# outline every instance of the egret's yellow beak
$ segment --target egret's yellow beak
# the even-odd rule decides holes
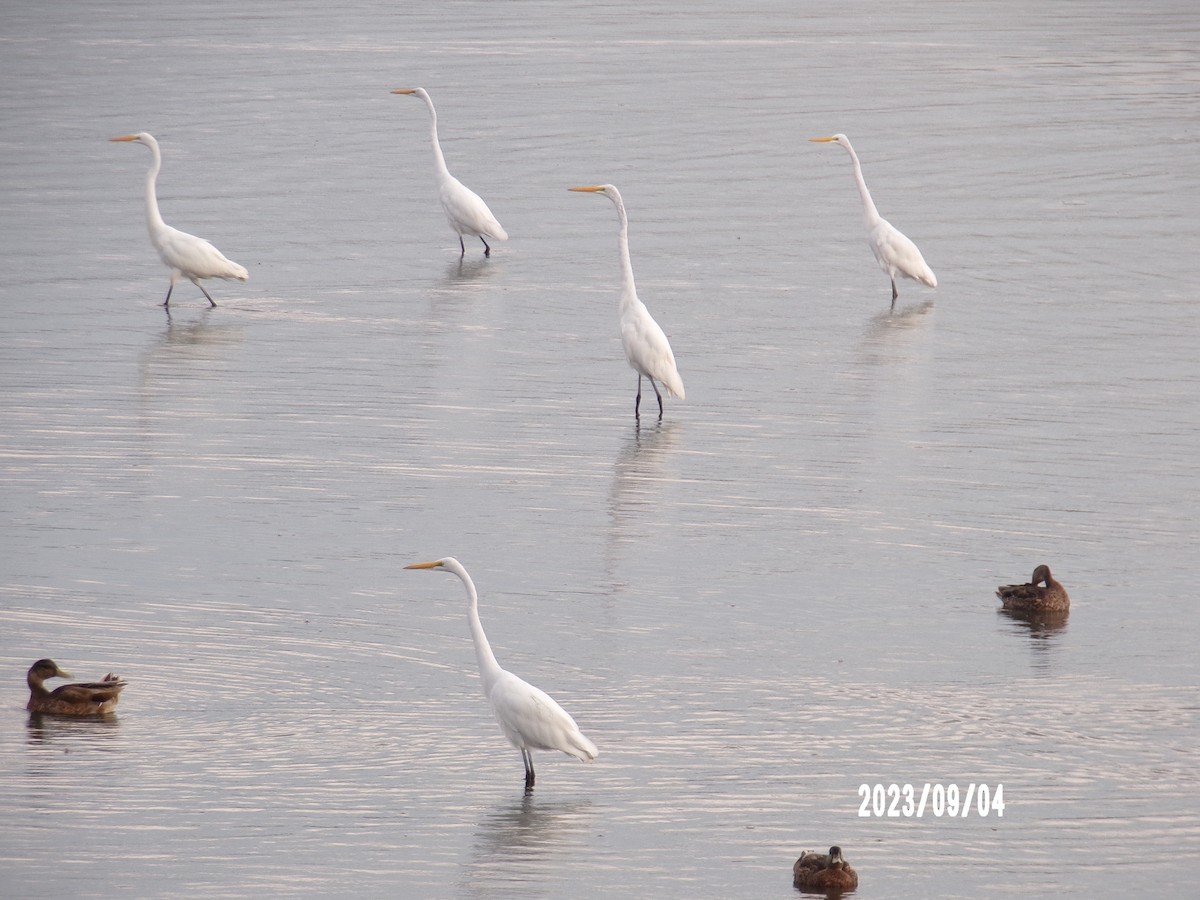
[[[809,139],[810,142],[833,142],[837,139],[833,137],[821,137],[817,138]]]
[[[443,566],[442,561],[438,561],[428,562],[409,565],[404,567],[406,569],[429,569]]]
[[[410,95],[415,93],[415,89],[397,89],[390,92],[396,94]]]
[[[137,135],[127,135],[125,136],[110,138],[110,142],[132,142],[137,140]]]
[[[588,186],[586,187],[573,187],[568,189],[569,191],[578,192],[604,192],[604,186]]]

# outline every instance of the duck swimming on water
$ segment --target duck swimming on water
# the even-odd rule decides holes
[[[850,867],[842,855],[841,848],[835,845],[831,847],[828,854],[809,851],[804,851],[793,866],[794,886],[801,889],[811,891],[837,891],[852,890],[858,886],[858,876],[854,869]]]
[[[1069,597],[1064,587],[1052,576],[1050,568],[1044,564],[1036,566],[1029,583],[999,586],[995,594],[1001,600],[1003,608],[1010,611],[1029,613],[1068,610],[1070,603]]]
[[[119,695],[127,683],[110,672],[100,682],[67,684],[50,691],[42,683],[49,678],[71,678],[71,674],[63,670],[51,659],[40,659],[32,665],[28,672],[27,680],[31,693],[26,709],[35,713],[71,716],[98,716],[112,712],[118,703]]]

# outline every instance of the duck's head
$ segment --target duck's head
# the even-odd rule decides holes
[[[1033,573],[1031,583],[1037,585],[1044,583],[1048,586],[1051,578],[1051,571],[1048,565],[1040,564],[1035,569]]]
[[[840,847],[835,845],[830,848],[829,853],[828,868],[834,868],[839,869],[843,868],[846,864]]]
[[[72,677],[70,673],[63,670],[52,660],[44,658],[35,662],[31,667],[28,674],[44,680],[52,677],[67,678]]]

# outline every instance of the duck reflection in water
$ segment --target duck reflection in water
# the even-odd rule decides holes
[[[1064,631],[1068,622],[1069,614],[1069,609],[1064,609],[1029,612],[1005,608],[1001,608],[997,613],[1017,623],[1027,631],[1032,639],[1043,641]]]
[[[120,717],[115,714],[92,716],[67,716],[29,712],[26,724],[26,741],[29,747],[65,754],[85,753],[93,749],[107,747],[107,742],[117,737],[121,724]],[[52,757],[42,756],[30,761],[30,775],[51,775],[59,770],[55,765],[43,765]]]

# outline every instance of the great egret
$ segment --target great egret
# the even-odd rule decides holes
[[[619,221],[618,243],[622,273],[621,295],[619,308],[622,343],[629,365],[638,372],[638,388],[635,403],[635,417],[640,418],[641,385],[643,375],[649,379],[657,397],[660,420],[663,414],[663,402],[655,380],[661,382],[669,395],[682,400],[685,396],[684,386],[678,371],[670,344],[664,332],[637,296],[628,244],[628,218],[622,198],[617,188],[610,184],[595,186],[570,188],[569,191],[597,193],[607,196],[616,208]]]
[[[32,665],[27,674],[27,683],[30,689],[30,697],[26,709],[36,713],[76,716],[103,715],[112,711],[118,703],[119,695],[127,683],[110,673],[99,682],[62,685],[51,692],[42,684],[48,678],[71,678],[71,674],[63,670],[51,659],[40,659]]]
[[[589,763],[598,756],[599,751],[593,743],[582,734],[574,720],[549,695],[501,667],[494,656],[478,615],[478,597],[476,589],[466,569],[453,556],[431,562],[408,565],[405,569],[439,569],[457,575],[465,586],[468,597],[468,619],[484,693],[504,735],[521,753],[525,768],[525,786],[527,791],[534,787],[535,777],[531,750],[558,750]]]
[[[436,109],[428,93],[422,88],[393,90],[392,94],[413,95],[423,100],[427,106],[431,117],[431,134],[440,199],[443,209],[451,227],[460,238],[460,258],[466,254],[462,235],[479,236],[485,248],[485,256],[490,257],[490,247],[486,238],[502,241],[509,239],[507,233],[494,216],[482,198],[465,186],[448,171],[438,138]]]
[[[183,275],[201,289],[213,308],[217,305],[199,280],[209,278],[235,279],[245,282],[248,278],[248,272],[244,267],[227,259],[216,247],[206,240],[167,225],[161,217],[156,197],[156,181],[162,162],[159,145],[151,134],[146,132],[109,139],[114,142],[136,142],[146,145],[152,153],[153,161],[146,180],[146,203],[147,225],[151,240],[164,264],[172,270],[170,284],[163,305],[167,306],[178,276]]]
[[[807,891],[836,892],[840,895],[842,890],[852,890],[858,886],[858,875],[845,859],[839,846],[832,846],[827,854],[809,851],[804,851],[793,866],[794,887]]]
[[[854,174],[863,204],[867,240],[880,267],[891,278],[892,296],[891,308],[893,309],[898,295],[895,281],[897,274],[919,281],[930,287],[937,288],[936,276],[926,263],[916,245],[906,236],[879,215],[863,177],[860,161],[849,140],[844,134],[839,133],[832,136],[810,139],[811,142],[840,144],[848,152],[853,162]]]
[[[995,593],[1001,601],[1004,609],[1021,612],[1061,611],[1068,609],[1070,604],[1069,597],[1063,585],[1052,576],[1049,566],[1042,564],[1036,567],[1028,584],[1001,585]]]

